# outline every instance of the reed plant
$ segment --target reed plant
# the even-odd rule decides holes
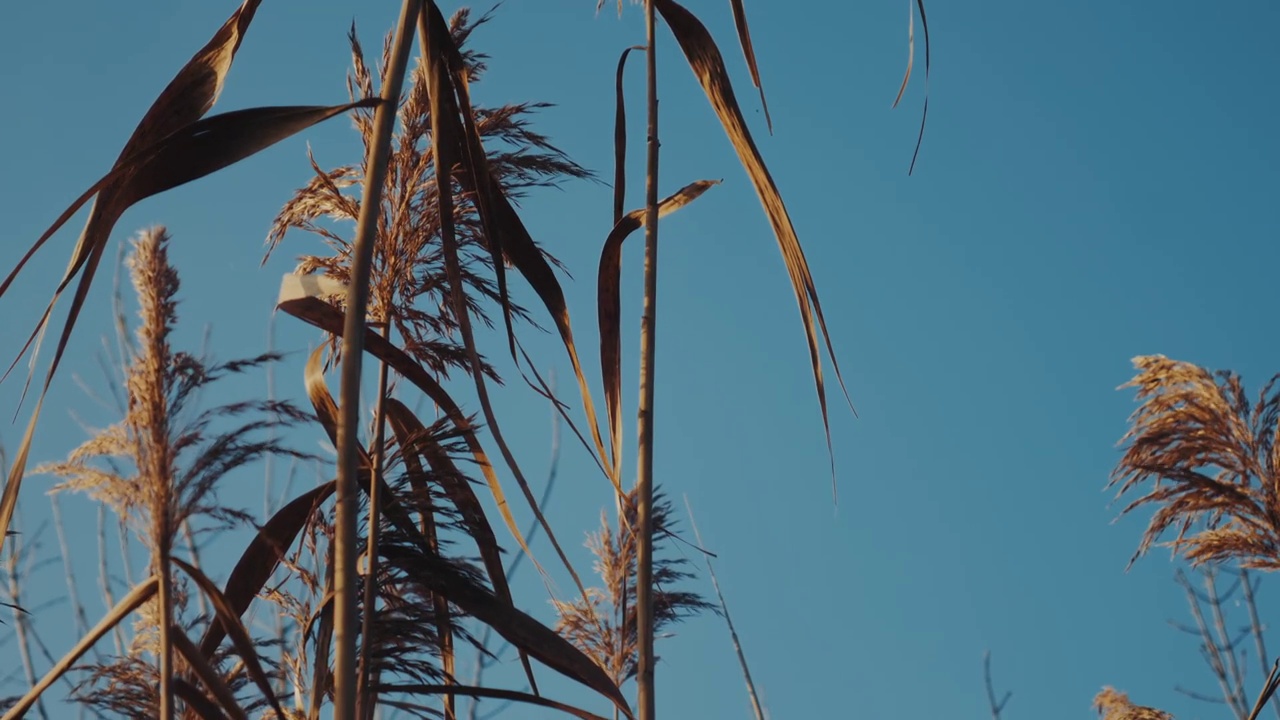
[[[162,227],[141,234],[128,261],[141,315],[135,339],[123,342],[120,418],[63,459],[35,469],[61,478],[56,491],[85,493],[118,519],[149,558],[143,577],[117,598],[104,582],[112,609],[39,677],[5,710],[4,720],[38,709],[53,684],[73,682],[73,699],[94,714],[126,717],[370,719],[383,712],[456,719],[461,698],[506,700],[595,719],[589,707],[607,701],[614,715],[652,720],[656,713],[655,640],[678,619],[717,608],[684,586],[693,568],[662,550],[678,538],[671,507],[655,489],[653,436],[659,218],[692,203],[718,183],[698,179],[673,192],[659,188],[658,28],[666,26],[704,91],[766,212],[799,307],[824,429],[829,415],[824,351],[844,389],[816,286],[784,201],[744,118],[719,47],[697,17],[674,0],[644,1],[645,45],[621,51],[617,73],[613,227],[604,229],[597,279],[600,386],[589,382],[554,258],[522,223],[515,200],[543,188],[593,176],[532,128],[538,101],[482,107],[471,99],[491,60],[472,46],[488,16],[458,10],[448,19],[433,0],[403,0],[397,21],[372,65],[352,28],[348,102],[332,105],[251,108],[209,116],[262,0],[245,0],[156,99],[111,167],[39,237],[0,285],[2,296],[30,259],[85,203],[93,202],[66,272],[21,351],[39,350],[60,295],[76,285],[0,500],[0,550],[18,551],[10,532],[44,399],[58,370],[119,217],[138,201],[203,177],[334,116],[351,117],[364,149],[360,160],[325,170],[312,158],[313,177],[285,203],[268,236],[268,256],[293,232],[320,236],[328,252],[302,255],[282,286],[278,311],[321,332],[303,370],[310,409],[269,398],[200,408],[201,393],[230,374],[258,373],[286,358],[276,352],[226,363],[172,348],[179,284]],[[533,392],[543,395],[590,456],[614,494],[613,518],[591,539],[599,585],[584,583],[541,510],[540,501],[505,436],[490,393],[502,380],[491,357],[504,352]],[[622,243],[643,227],[645,258],[635,478],[629,483],[623,468],[620,281]],[[541,623],[511,591],[497,525],[535,569],[550,578],[528,542],[540,530],[574,583],[574,598],[555,598],[556,623]],[[298,473],[316,473],[312,488],[283,498],[260,522],[217,492],[228,475],[272,457],[288,458]],[[645,53],[645,204],[625,210],[627,114],[622,74],[630,52]],[[581,415],[546,381],[520,342],[520,331],[548,316],[572,369]],[[466,683],[458,668],[462,652],[485,657],[493,634],[516,649],[526,682],[521,688]],[[196,540],[239,527],[253,535],[224,580],[217,582],[201,568]],[[549,669],[594,692],[595,701],[550,699],[538,687],[537,673]],[[731,0],[738,41],[768,118],[743,1]],[[280,438],[316,432],[336,449],[336,462],[300,451]],[[518,526],[503,480],[514,483],[537,524],[534,531]],[[501,327],[506,343],[481,350],[476,325]],[[540,308],[524,308],[511,299],[514,282],[529,284]],[[362,397],[365,355],[376,362],[376,392]],[[908,36],[913,56],[916,12],[928,43],[923,3],[914,0]],[[251,607],[266,608],[273,619],[265,632],[250,621]],[[479,407],[473,414],[455,399],[460,381]],[[410,406],[428,400],[437,412],[428,419]],[[97,647],[109,634],[118,640],[114,654]],[[337,370],[337,398],[328,386]]]

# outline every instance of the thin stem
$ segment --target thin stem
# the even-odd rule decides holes
[[[56,494],[49,496],[57,539],[64,569],[64,576],[76,631],[82,638],[87,632],[89,627],[86,613],[82,603],[73,571],[69,545],[60,509],[58,497]]]
[[[191,526],[190,521],[186,520],[182,525],[183,538],[188,550],[191,564],[198,570],[203,570],[200,562],[200,558],[198,549]],[[204,615],[209,615],[210,611],[203,593],[196,593],[197,602],[200,613]]]
[[[385,460],[385,403],[387,398],[388,364],[380,360],[379,367],[372,464],[369,494],[368,526],[366,548],[366,561],[362,610],[362,626],[359,665],[359,700],[363,704],[362,717],[371,719],[376,703],[365,697],[369,683],[371,642],[376,600],[378,547],[380,531],[380,510],[382,477]],[[382,328],[382,337],[389,340],[391,321],[387,317]]]
[[[335,607],[334,720],[355,720],[357,686],[356,659],[357,515],[356,488],[360,385],[372,258],[393,133],[414,27],[421,9],[421,0],[404,0],[399,18],[389,64],[386,69],[381,90],[382,102],[375,111],[373,136],[365,169],[365,179],[354,245],[342,344],[342,358],[335,529]]]
[[[657,77],[655,43],[655,8],[653,0],[646,0],[648,138],[647,143],[645,265],[643,317],[640,342],[641,360],[641,388],[638,417],[637,515],[639,536],[637,560],[637,630],[639,638],[637,688],[638,720],[653,720],[655,716],[653,570],[652,504],[653,500],[653,468],[656,292],[658,225],[658,176],[659,164]]]
[[[22,567],[23,547],[19,535],[9,546],[9,553],[6,559],[6,571],[8,583],[7,591],[8,601],[12,606],[12,619],[23,672],[29,688],[36,688],[37,682],[31,651],[32,639],[29,635],[28,617],[21,608],[22,600],[20,592],[21,586],[19,575],[23,572]],[[49,719],[42,697],[36,702],[36,710],[42,720]]]
[[[1012,694],[1011,692],[1006,692],[1002,698],[997,702],[992,679],[990,657],[989,649],[984,655],[983,663],[984,673],[984,683],[991,713],[993,720],[1001,720],[1001,714]]]
[[[108,610],[116,605],[111,588],[111,582],[108,563],[106,532],[106,508],[105,504],[99,504],[97,513],[98,543],[99,553],[98,564],[100,587],[103,597],[104,605]],[[112,634],[116,655],[124,655],[124,640],[123,631],[118,623],[112,629]]]
[[[1236,655],[1236,648],[1227,627],[1216,585],[1216,571],[1208,570],[1205,574],[1206,589],[1215,629],[1225,649],[1225,658],[1226,668],[1229,674],[1233,697],[1228,700],[1231,706],[1238,709],[1239,714],[1243,715],[1247,704],[1243,676]]]
[[[710,553],[705,553],[704,560],[724,618],[731,637],[733,647],[742,671],[753,713],[756,720],[765,720],[765,714],[750,672],[746,657],[731,617],[712,564]],[[695,536],[695,540],[699,548],[705,548],[691,505],[686,494],[684,498],[689,521]],[[1000,720],[998,709],[996,709],[994,720]],[[988,672],[988,690],[990,695],[990,677]]]
[[[174,622],[172,565],[170,561],[171,550],[169,537],[161,537],[157,560],[160,586],[159,590],[160,622],[159,620],[160,646],[159,650],[160,658],[160,719],[171,720],[175,717],[173,682],[174,669],[173,658],[172,629]],[[168,532],[168,522],[162,522],[162,532]]]

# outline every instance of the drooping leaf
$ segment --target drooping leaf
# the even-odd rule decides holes
[[[509,317],[509,304],[505,291],[502,257],[514,258],[512,251],[526,246],[511,239],[500,219],[514,213],[501,188],[489,172],[469,101],[465,69],[458,49],[447,31],[448,26],[435,3],[429,1],[421,17],[419,39],[428,67],[428,92],[431,104],[432,142],[437,178],[437,215],[440,219],[441,248],[453,302],[453,309],[472,369],[471,374],[489,431],[548,541],[584,598],[587,594],[585,587],[538,505],[533,492],[504,438],[489,399],[483,372],[471,329],[469,314],[462,288],[461,268],[453,223],[452,170],[456,163],[465,160],[468,172],[462,173],[464,186],[477,198],[484,230],[492,251],[512,356],[516,359],[516,344]],[[584,376],[575,357],[574,363],[599,449],[603,458],[603,448]],[[550,274],[550,266],[529,238],[528,245]],[[539,564],[533,563],[550,587],[550,578]],[[522,548],[529,551],[521,537]],[[463,122],[457,122],[461,110]]]
[[[257,533],[243,553],[227,580],[222,594],[231,613],[237,618],[241,617],[267,582],[284,556],[315,511],[334,491],[335,482],[329,481],[297,497],[278,510]],[[211,658],[227,633],[221,621],[211,622],[200,642],[200,651],[204,657]]]
[[[4,714],[0,720],[20,720],[39,699],[46,690],[72,668],[79,659],[93,647],[96,642],[109,632],[129,615],[156,594],[159,588],[159,580],[155,575],[136,586],[115,605],[109,613],[62,658],[21,698]]]
[[[597,287],[601,367],[614,467],[615,474],[621,474],[622,425],[621,404],[621,320],[620,295],[621,251],[623,242],[630,234],[644,225],[646,209],[635,210],[620,218],[604,243],[599,264]],[[720,181],[701,180],[688,185],[659,203],[658,214],[663,217],[691,202]]]
[[[372,99],[336,106],[314,106],[258,108],[227,113],[196,121],[122,159],[108,177],[115,176],[102,189],[68,270],[18,357],[43,333],[58,297],[79,271],[83,269],[37,402],[14,460],[0,503],[0,530],[7,529],[16,503],[34,433],[44,399],[59,366],[116,219],[134,202],[215,172],[315,124],[356,107],[368,106],[381,101]],[[125,200],[115,200],[114,218],[98,212],[109,190]],[[56,223],[36,246],[57,229]],[[13,278],[12,273],[0,293]]]
[[[184,658],[196,676],[215,697],[225,714],[215,706],[195,687],[185,683],[193,692],[178,691],[177,683],[182,683],[182,679],[175,679],[175,690],[180,697],[189,704],[193,705],[202,701],[207,704],[201,713],[202,718],[223,717],[229,716],[233,720],[249,720],[230,689],[221,676],[180,627],[175,625],[170,631],[174,647]],[[195,700],[192,696],[200,698]]]
[[[227,720],[226,716],[213,701],[206,696],[194,685],[180,678],[175,678],[172,685],[175,695],[187,705],[188,710],[192,712],[202,720]],[[247,720],[244,715],[238,716]]]
[[[729,0],[740,44],[749,69],[753,84],[759,91],[762,108],[770,134],[772,134],[772,123],[764,93],[744,8],[743,0]]]
[[[411,492],[415,496],[420,522],[419,527],[428,548],[434,553],[439,554],[439,542],[436,505],[428,479],[422,451],[425,446],[437,444],[408,408],[392,398],[383,397],[383,410],[401,449],[401,455]],[[448,599],[438,593],[431,593],[439,661],[443,675],[450,683],[456,675],[456,662],[453,619]],[[454,696],[446,696],[444,706],[445,720],[456,720]],[[453,480],[465,483],[465,479],[455,474]],[[437,478],[441,477],[443,468],[436,473]],[[379,680],[374,677],[372,684],[378,684]],[[371,495],[371,509],[374,501]],[[414,430],[408,428],[413,424]]]
[[[476,544],[491,584],[498,598],[515,607],[508,583],[499,545],[486,515],[469,483],[443,448],[430,437],[425,426],[409,408],[395,398],[388,398],[385,409],[398,441],[406,457],[406,463],[416,463],[419,454],[435,469],[437,480],[459,513],[466,528],[466,532]],[[526,653],[522,650],[520,656],[532,688],[537,688]]]
[[[71,329],[87,295],[88,285],[114,224],[127,208],[141,198],[130,191],[132,166],[124,160],[202,117],[214,104],[222,89],[226,75],[261,0],[245,0],[206,44],[181,69],[152,104],[122,149],[108,181],[100,182],[95,190],[98,196],[61,282],[32,337],[42,336],[51,310],[61,292],[81,269],[86,269],[63,328],[56,355],[49,368],[40,400],[36,405],[0,500],[0,531],[5,531],[11,521],[25,468],[31,440],[44,396],[56,370]],[[88,193],[65,211],[53,227],[32,246],[0,286],[0,297],[29,259],[48,239],[93,193]],[[0,549],[4,543],[5,532],[0,532]],[[25,353],[30,339],[18,357]]]
[[[366,330],[364,349],[375,357],[386,362],[403,377],[420,389],[439,407],[459,431],[484,475],[506,525],[523,549],[537,565],[510,509],[500,482],[481,444],[471,423],[444,388],[417,362],[405,352],[371,330]],[[341,337],[344,331],[344,317],[342,311],[316,297],[305,296],[283,300],[276,306],[281,310],[337,337]]]
[[[580,650],[556,632],[525,613],[501,600],[488,589],[457,569],[455,565],[424,548],[427,552],[418,552],[409,562],[398,555],[408,551],[403,547],[391,545],[383,549],[388,562],[412,572],[415,580],[432,591],[444,595],[452,603],[490,627],[503,638],[550,668],[594,690],[610,700],[628,717],[632,717],[629,706],[615,684],[599,666]],[[387,517],[395,521],[396,513],[388,512]]]
[[[852,411],[852,407],[834,351],[812,275],[797,235],[777,186],[767,168],[746,124],[735,96],[721,53],[704,25],[690,12],[674,0],[652,0],[676,38],[725,130],[760,199],[778,242],[800,310],[809,348],[810,360],[821,410],[831,464],[833,500],[836,496],[834,456],[818,335],[820,331],[841,388]]]
[[[623,50],[617,65],[615,81],[615,125],[614,142],[615,164],[613,195],[613,220],[615,224],[623,218],[625,203],[627,134],[624,87],[624,72],[627,59],[632,50],[646,50],[645,46],[632,46]]]
[[[497,244],[507,262],[516,268],[535,291],[553,319],[570,358],[578,384],[590,430],[602,467],[608,466],[605,448],[588,383],[583,372],[573,335],[566,301],[561,287],[550,264],[536,244],[498,183],[483,167],[483,154],[478,136],[468,138],[458,127],[456,119],[459,110],[455,98],[465,98],[466,85],[454,77],[455,93],[443,94],[442,101],[452,114],[442,113],[435,129],[433,133],[442,131],[455,141],[444,144],[455,158],[471,158],[475,162],[455,176],[464,189],[486,203],[481,216],[488,241]],[[426,56],[436,53],[443,75],[438,82],[448,88],[449,77],[445,70],[452,69],[460,75],[461,62],[459,53],[445,29],[443,18],[434,2],[429,2],[421,22],[427,24],[418,35]],[[610,476],[615,491],[620,497],[622,490],[620,478]],[[522,489],[533,506],[532,493],[524,482]],[[515,342],[510,338],[514,358]]]
[[[922,142],[927,117],[928,103],[928,83],[930,71],[930,47],[927,20],[923,0],[908,0],[909,10],[908,41],[908,62],[901,86],[892,106],[896,109],[909,83],[913,67],[914,55],[914,15],[917,7],[921,16],[921,23],[925,38],[925,86],[921,125],[909,170],[909,176],[913,172]]]
[[[213,581],[197,568],[176,557],[170,560],[197,584],[214,609],[217,620],[234,644],[248,676],[257,686],[281,720],[287,717],[279,703],[268,677],[264,671],[250,635],[240,620],[239,615]]]

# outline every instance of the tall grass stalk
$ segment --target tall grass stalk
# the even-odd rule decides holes
[[[335,697],[334,720],[356,720],[356,656],[357,522],[357,462],[360,386],[372,257],[397,110],[415,26],[421,9],[422,0],[404,0],[397,26],[390,62],[385,69],[381,95],[382,102],[375,111],[373,141],[370,148],[360,213],[355,234],[351,284],[348,289],[343,340],[337,452],[338,457],[334,583],[335,597],[334,637],[336,646],[334,663]]]
[[[637,686],[637,709],[640,720],[654,720],[656,702],[654,664],[653,549],[652,505],[653,501],[654,407],[658,241],[658,179],[659,163],[657,70],[655,46],[656,11],[653,0],[645,0],[647,102],[647,127],[644,288],[643,311],[640,342],[640,397],[638,414],[637,509],[638,531],[640,538],[637,559],[637,620],[640,635]]]

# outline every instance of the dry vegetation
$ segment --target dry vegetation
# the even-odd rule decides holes
[[[0,553],[24,693],[3,703],[4,718],[60,716],[47,694],[55,691],[95,717],[372,719],[378,711],[417,717],[476,718],[480,699],[548,707],[579,717],[653,717],[654,640],[679,620],[709,610],[730,619],[717,585],[715,605],[688,588],[694,567],[659,551],[679,538],[671,506],[654,487],[651,468],[658,219],[695,201],[716,183],[697,180],[663,199],[657,189],[655,26],[666,24],[725,129],[774,231],[800,311],[824,424],[828,418],[824,349],[843,388],[818,294],[786,207],[739,108],[720,50],[697,18],[673,0],[647,0],[642,11],[648,45],[624,50],[618,64],[614,228],[604,231],[597,280],[601,386],[592,393],[553,258],[522,224],[514,200],[561,182],[594,177],[532,128],[539,102],[477,107],[470,97],[490,58],[473,48],[486,19],[459,9],[448,21],[434,2],[408,0],[373,65],[351,30],[350,102],[332,106],[255,108],[208,116],[261,0],[246,0],[156,99],[110,169],[39,238],[0,286],[2,296],[31,256],[92,198],[93,202],[67,271],[23,350],[38,348],[56,300],[74,283],[71,305],[0,498]],[[55,491],[84,493],[99,504],[99,584],[110,611],[94,625],[82,604],[63,529],[56,526],[78,642],[55,652],[41,642],[21,588],[38,559],[40,528],[16,535],[19,496],[38,417],[119,216],[135,202],[210,174],[317,123],[340,115],[352,118],[365,150],[360,161],[315,173],[284,205],[269,233],[269,255],[296,231],[319,237],[329,252],[302,256],[277,308],[322,332],[304,370],[310,409],[272,398],[204,404],[208,389],[233,374],[263,373],[286,358],[272,351],[246,360],[221,361],[172,347],[180,285],[163,227],[145,231],[127,260],[139,312],[133,336],[120,313],[116,420],[66,456],[33,469],[60,478]],[[1138,408],[1114,480],[1122,494],[1143,493],[1124,510],[1155,509],[1138,556],[1173,530],[1172,548],[1192,563],[1240,567],[1239,585],[1221,593],[1211,566],[1202,591],[1183,579],[1206,660],[1222,690],[1220,700],[1240,720],[1255,719],[1280,682],[1280,662],[1269,668],[1248,568],[1280,567],[1280,395],[1273,381],[1251,402],[1238,377],[1156,357],[1138,358]],[[506,352],[531,390],[545,396],[616,493],[591,544],[598,582],[583,581],[540,509],[544,505],[506,443],[489,391],[502,381],[489,356]],[[623,470],[620,273],[622,243],[643,228],[647,246],[635,484]],[[644,207],[625,212],[627,114],[622,74],[631,49],[646,55],[648,136]],[[283,458],[311,489],[284,494],[261,521],[217,492],[226,476],[269,458]],[[541,532],[574,583],[573,597],[553,599],[558,618],[547,624],[525,612],[539,600],[513,597],[509,581],[521,559],[549,579],[528,544]],[[572,368],[582,414],[576,417],[524,351],[518,336],[538,318],[548,318]],[[228,576],[216,581],[200,565],[201,542],[235,528],[253,535]],[[1107,686],[1093,701],[1104,720],[1156,720],[1169,717]],[[484,671],[501,652],[494,635],[517,653],[525,681],[516,687],[483,684]],[[592,691],[589,696],[554,700],[538,690],[538,674],[550,669]],[[1238,590],[1246,598],[1251,632],[1245,639],[1227,630],[1222,602]],[[326,438],[337,451],[337,462],[302,451],[282,440],[288,428]],[[730,3],[752,81],[764,96],[741,0]],[[1268,679],[1250,693],[1242,669],[1249,640]],[[757,719],[764,717],[737,634],[728,623]],[[519,528],[507,494],[511,482],[537,522]],[[505,346],[478,348],[475,323],[502,328]],[[541,308],[523,308],[510,300],[512,282],[528,283]],[[376,363],[376,395],[360,397],[365,356]],[[992,717],[1000,719],[1010,696],[997,700],[986,668]],[[107,561],[108,528],[119,528],[119,559]],[[514,562],[503,558],[499,534],[519,546]],[[474,391],[475,415],[453,398]],[[428,419],[410,407],[421,399],[436,409]],[[462,659],[475,659],[474,680],[463,680]],[[129,582],[120,594],[110,576]]]
[[[652,455],[654,301],[658,218],[686,206],[717,183],[697,180],[663,199],[657,188],[656,26],[668,27],[724,127],[774,230],[801,313],[824,423],[828,410],[821,350],[836,362],[817,291],[783,201],[745,122],[719,50],[701,22],[674,0],[649,0],[640,11],[648,43],[623,52],[618,64],[614,228],[605,230],[597,281],[603,418],[598,415],[557,273],[559,265],[522,224],[514,201],[541,188],[593,177],[532,128],[537,101],[481,108],[470,97],[488,62],[471,37],[486,20],[459,9],[448,21],[433,1],[406,0],[374,66],[351,31],[350,102],[331,106],[250,108],[208,117],[261,2],[246,0],[155,100],[109,170],[50,226],[0,284],[3,296],[31,257],[84,205],[93,200],[69,266],[20,354],[39,350],[56,303],[74,284],[69,307],[0,497],[0,548],[26,692],[5,702],[3,718],[58,716],[50,691],[71,700],[81,715],[142,718],[371,718],[383,712],[454,719],[484,698],[546,707],[593,719],[603,701],[615,717],[654,717],[654,640],[683,618],[708,610],[728,614],[686,587],[693,567],[662,548],[679,539],[671,505],[653,488]],[[180,284],[163,227],[141,233],[127,257],[139,318],[130,324],[118,298],[113,421],[61,460],[31,470],[58,478],[52,501],[67,490],[87,496],[99,506],[99,588],[109,610],[95,625],[85,609],[62,522],[56,527],[78,642],[55,653],[43,645],[22,591],[42,534],[18,534],[18,504],[41,411],[120,215],[141,200],[209,174],[337,115],[353,119],[365,153],[357,163],[322,170],[288,200],[269,232],[269,255],[294,231],[320,237],[328,252],[301,256],[277,309],[323,333],[303,368],[310,409],[272,398],[206,404],[230,374],[264,375],[287,358],[275,352],[228,362],[174,347]],[[590,542],[598,584],[583,581],[540,511],[543,504],[509,448],[489,396],[502,378],[476,340],[475,324],[502,327],[506,352],[532,390],[545,396],[615,491],[614,511]],[[646,250],[637,467],[631,488],[623,468],[620,270],[622,242],[643,228]],[[622,78],[628,53],[638,49],[646,56],[646,205],[626,213],[626,111]],[[522,610],[537,600],[513,597],[509,579],[522,559],[552,583],[527,543],[540,532],[576,586],[573,598],[553,598],[558,619],[548,625]],[[524,351],[518,337],[545,311],[572,367],[582,415],[576,419]],[[218,492],[227,477],[272,458],[290,465],[290,481],[260,520]],[[482,684],[495,636],[515,650],[523,670],[524,686]],[[252,537],[224,579],[205,574],[199,552],[212,538],[241,538]],[[597,696],[562,702],[539,691],[537,676],[549,669],[573,680]],[[742,51],[763,107],[764,98],[742,1],[730,2]],[[289,444],[317,432],[337,450],[337,463]],[[512,481],[537,523],[519,528],[504,486]],[[527,282],[542,308],[522,308],[511,300],[511,283]],[[376,394],[360,397],[365,353],[377,366]],[[508,565],[497,536],[508,533],[522,552]],[[473,684],[463,682],[459,659],[474,657],[478,667]],[[474,391],[477,415],[453,398]],[[421,400],[436,410],[428,419],[410,407]],[[329,391],[332,373],[340,376],[338,398]]]

